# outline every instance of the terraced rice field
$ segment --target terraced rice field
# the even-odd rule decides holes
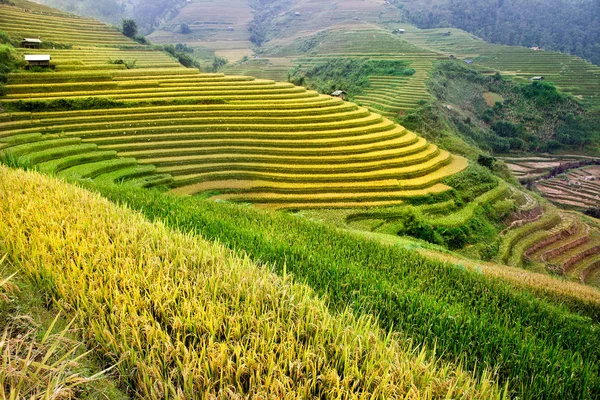
[[[288,72],[294,65],[292,58],[285,58],[279,57],[277,58],[259,58],[251,59],[245,62],[226,67],[224,71],[225,74],[239,75],[249,75],[257,78],[270,79],[283,82],[288,81]]]
[[[411,63],[410,67],[415,69],[416,73],[413,76],[405,77],[374,76],[369,78],[371,86],[365,91],[364,95],[355,98],[362,105],[389,118],[394,118],[420,106],[431,99],[431,95],[429,94],[425,83],[428,76],[428,71],[432,70],[432,60],[424,58],[415,61]]]
[[[402,27],[407,31],[402,37],[420,47],[443,53],[447,56],[453,55],[461,59],[472,59],[475,65],[500,71],[505,75],[512,75],[518,80],[525,81],[534,76],[543,76],[545,80],[555,83],[561,90],[574,95],[581,99],[583,103],[595,108],[600,107],[600,68],[578,57],[551,51],[535,50],[522,47],[490,44],[466,32],[456,29],[441,29],[421,30],[411,25],[403,24]],[[446,36],[442,35],[446,31],[450,31],[452,35]]]
[[[125,49],[105,47],[89,46],[78,46],[73,49],[19,49],[19,54],[49,54],[57,72],[80,71],[95,71],[126,70],[128,66],[136,68],[181,68],[179,62],[175,60],[167,54],[148,49],[141,48],[137,49]]]
[[[414,68],[417,72],[411,76],[400,77],[396,76],[369,76],[370,87],[366,88],[363,95],[356,96],[355,101],[371,111],[392,119],[418,107],[431,99],[426,86],[426,81],[433,62],[438,56],[427,53],[419,55],[413,54],[396,54],[343,53],[339,54],[330,54],[309,58],[300,58],[295,61],[302,67],[307,68],[334,58],[351,58],[389,60],[415,60],[410,63],[409,68]]]
[[[568,212],[558,212],[559,218],[553,226],[549,226],[545,232],[536,232],[537,240],[526,251],[525,256],[532,263],[545,265],[550,271],[574,280],[598,286],[597,275],[600,265],[600,231],[597,224],[587,223]]]
[[[535,188],[552,201],[562,205],[585,209],[589,208],[600,207],[600,166],[595,165],[574,170],[562,175],[549,179],[540,181],[535,184]]]
[[[245,56],[251,56],[253,44],[249,40],[249,24],[253,18],[252,9],[246,0],[219,0],[217,8],[215,1],[193,0],[187,3],[173,19],[164,24],[150,35],[149,39],[154,43],[184,43],[192,47],[200,47],[213,49],[216,55],[227,58],[230,62],[235,62]],[[181,23],[186,23],[191,30],[190,34],[181,34]]]
[[[560,155],[540,154],[540,155],[529,157],[498,157],[504,161],[513,174],[522,182],[540,178],[549,174],[551,170],[558,167],[571,165],[582,162],[593,160],[593,158],[584,156],[574,155]]]
[[[503,233],[498,261],[513,266],[520,267],[524,266],[539,272],[549,272],[563,276],[571,280],[598,286],[597,276],[600,265],[600,225],[590,219],[585,219],[573,212],[559,210],[553,205],[547,204],[542,207],[533,208],[531,212],[525,213],[522,221],[517,221]]]
[[[26,37],[40,38],[46,42],[52,42],[56,44],[63,44],[83,46],[122,47],[137,47],[137,43],[123,35],[115,29],[95,20],[84,18],[25,1],[10,2],[16,5],[0,4],[0,29],[8,34],[12,39],[19,41]]]
[[[171,68],[111,71],[111,79],[85,83],[83,72],[80,82],[70,82],[71,73],[37,74],[17,73],[11,75],[5,96],[0,101],[5,104],[20,100],[39,101],[101,97],[119,101],[168,101],[172,99],[212,104],[145,106],[83,111],[28,113],[13,113],[5,118],[1,137],[6,143],[3,149],[38,160],[35,153],[28,153],[23,149],[42,138],[58,135],[62,138],[80,140],[83,145],[96,145],[99,152],[110,152],[143,165],[156,165],[156,173],[173,176],[177,192],[193,194],[208,190],[226,192],[221,198],[280,206],[284,203],[306,206],[328,202],[350,204],[363,202],[380,203],[399,203],[405,198],[449,189],[438,182],[466,167],[465,159],[454,157],[390,121],[355,104],[305,90],[287,83],[218,74],[202,74],[195,70]],[[47,76],[54,83],[43,84]]]
[[[337,204],[341,206],[399,204],[406,198],[442,192],[451,189],[439,182],[467,167],[466,160],[452,155],[369,109],[285,83],[243,76],[201,73],[197,70],[183,68],[162,53],[137,49],[88,48],[54,51],[58,71],[46,73],[19,72],[10,74],[5,95],[0,100],[1,105],[14,108],[26,100],[29,107],[98,98],[112,101],[110,108],[61,111],[6,113],[0,116],[0,152],[59,175],[114,181],[126,180],[145,186],[168,183],[179,193],[191,194],[209,192],[221,199],[252,202],[266,207],[285,208],[291,205],[298,208]],[[135,69],[105,68],[112,57],[127,60],[138,59]]]

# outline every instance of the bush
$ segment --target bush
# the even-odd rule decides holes
[[[134,38],[137,34],[138,29],[137,24],[134,19],[124,19],[122,22],[122,33],[126,36],[132,38]]]
[[[228,60],[222,57],[221,57],[215,56],[212,63],[212,68],[214,72],[216,72],[221,69],[221,68],[227,64],[228,64]]]
[[[187,54],[181,51],[178,51],[176,47],[172,45],[165,45],[162,49],[169,54],[177,59],[179,63],[188,68],[196,68],[200,69],[200,65],[197,61]]]
[[[191,29],[189,27],[186,23],[182,23],[180,27],[180,32],[183,34],[189,34],[191,33]]]
[[[596,207],[594,208],[590,208],[586,210],[585,209],[585,214],[590,216],[596,218],[600,219],[600,207]]]
[[[550,106],[565,100],[566,96],[560,93],[552,83],[540,81],[536,81],[529,84],[521,85],[521,91],[525,96],[527,98],[535,100],[536,103],[541,106]]]
[[[414,74],[414,69],[406,68],[409,62],[398,60],[379,60],[341,58],[329,60],[325,63],[316,65],[308,70],[304,71],[298,67],[290,73],[289,81],[300,86],[306,86],[321,93],[330,93],[338,89],[342,89],[351,97],[362,94],[364,89],[370,85],[368,77],[377,75],[390,76],[404,76]]]
[[[483,166],[491,170],[494,166],[496,159],[493,157],[482,154],[480,154],[477,161],[479,165]]]
[[[178,43],[175,45],[175,49],[177,52],[190,53],[194,53],[194,48],[188,46],[187,44],[183,43]]]

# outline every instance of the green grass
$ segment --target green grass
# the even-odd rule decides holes
[[[569,312],[559,304],[552,304],[538,299],[526,291],[516,289],[505,283],[447,264],[431,261],[409,251],[385,246],[287,215],[272,214],[241,207],[124,188],[97,188],[106,196],[114,201],[126,203],[151,218],[161,220],[170,226],[222,242],[233,249],[246,252],[254,259],[273,266],[280,273],[290,273],[327,297],[330,307],[338,310],[350,304],[358,312],[371,312],[378,315],[384,328],[396,330],[420,343],[433,344],[445,358],[462,362],[472,371],[486,365],[497,370],[500,379],[525,398],[569,398],[594,397],[600,393],[598,324],[599,310],[592,311],[596,322]]]

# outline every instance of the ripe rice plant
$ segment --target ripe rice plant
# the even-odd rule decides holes
[[[502,398],[501,390],[491,382],[487,370],[478,382],[458,367],[435,360],[403,338],[381,331],[371,316],[354,317],[348,309],[332,314],[307,286],[293,283],[285,273],[281,278],[220,246],[192,236],[171,232],[159,223],[149,223],[138,214],[111,204],[97,195],[39,175],[0,167],[0,236],[11,261],[70,313],[105,360],[115,364],[123,380],[138,396],[146,398],[202,398],[207,395],[223,397],[338,398],[377,399],[400,398]]]
[[[243,251],[255,260],[273,265],[280,274],[292,274],[300,281],[305,282],[327,298],[330,309],[343,309],[350,304],[356,312],[375,312],[384,328],[394,330],[420,343],[434,344],[446,359],[459,362],[475,372],[484,366],[497,371],[498,378],[509,385],[513,394],[526,398],[594,398],[600,394],[600,324],[600,307],[597,299],[592,301],[577,293],[556,295],[555,301],[533,295],[530,290],[452,265],[434,261],[400,248],[387,246],[287,215],[273,214],[236,206],[125,188],[97,188],[108,198],[125,203],[151,217],[186,232],[192,232],[221,242],[233,249]]]

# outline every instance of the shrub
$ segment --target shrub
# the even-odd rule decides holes
[[[137,24],[134,19],[124,19],[122,22],[122,33],[126,36],[132,38],[134,38],[137,34],[138,29]]]
[[[182,23],[180,27],[180,32],[183,34],[189,34],[191,33],[191,29],[189,27],[186,23]]]

